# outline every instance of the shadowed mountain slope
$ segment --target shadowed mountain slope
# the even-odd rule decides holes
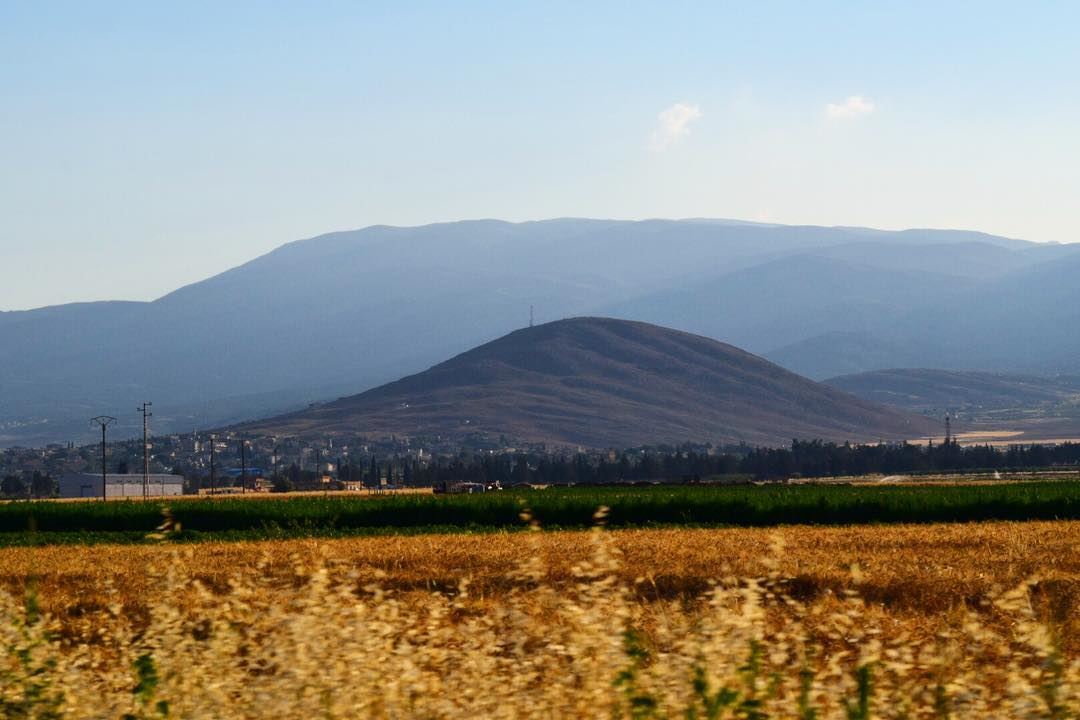
[[[244,431],[313,436],[344,434],[465,437],[469,435],[506,436],[517,441],[601,447],[696,441],[786,444],[794,437],[840,440],[870,440],[918,437],[936,431],[936,426],[924,418],[882,406],[808,380],[732,346],[702,337],[644,323],[600,318],[574,318],[516,331],[421,372],[366,392],[292,414],[244,425]]]

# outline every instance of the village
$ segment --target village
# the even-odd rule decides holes
[[[416,468],[427,464],[435,454],[458,451],[459,446],[440,442],[437,438],[423,446],[406,439],[391,438],[377,441],[356,437],[343,441],[330,438],[320,442],[293,438],[250,436],[226,432],[174,434],[150,437],[144,458],[141,438],[105,443],[105,460],[102,464],[102,445],[51,444],[41,448],[11,448],[0,451],[0,493],[8,497],[103,497],[101,476],[107,477],[108,496],[216,494],[302,490],[360,490],[366,488],[391,488],[410,485]]]

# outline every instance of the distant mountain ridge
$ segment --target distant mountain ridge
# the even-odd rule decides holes
[[[624,447],[685,441],[782,445],[794,438],[821,438],[841,441],[915,438],[938,431],[936,422],[859,399],[805,379],[735,347],[706,338],[644,323],[588,317],[557,321],[517,331],[456,356],[425,371],[359,394],[276,418],[245,424],[236,429],[251,433],[319,437],[358,434],[374,437],[507,437],[515,441],[589,447]]]
[[[766,353],[769,358],[812,378],[822,379],[841,374],[901,367],[934,368],[1045,376],[1080,374],[1080,282],[1080,253],[1074,250],[1051,260],[1023,266],[1018,270],[964,287],[958,292],[932,298],[893,316],[873,329],[851,329],[840,343],[825,333]]]
[[[297,241],[207,280],[178,289],[151,303],[82,303],[0,315],[0,446],[94,440],[87,418],[104,413],[119,417],[115,437],[136,435],[139,425],[132,409],[146,399],[155,402],[154,431],[184,431],[284,411],[379,385],[523,326],[533,305],[540,320],[585,315],[605,315],[644,320],[730,342],[815,379],[899,365],[1039,373],[1080,372],[1080,283],[1072,282],[1080,268],[1077,246],[1039,244],[965,231],[912,230],[895,232],[859,228],[768,225],[725,220],[637,221],[559,219],[522,223],[482,220],[404,228],[377,226]]]

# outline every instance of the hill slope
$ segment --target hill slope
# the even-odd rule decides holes
[[[1042,377],[971,371],[953,371],[926,369],[891,369],[834,377],[824,382],[829,385],[871,401],[921,412],[972,411],[1023,408],[1048,408],[1064,403],[1075,403],[1080,397],[1080,376]]]
[[[243,426],[248,431],[278,434],[316,435],[341,434],[428,436],[505,435],[518,441],[601,447],[696,441],[786,444],[794,437],[851,440],[917,437],[937,430],[932,421],[863,400],[796,375],[742,350],[710,339],[639,322],[597,318],[576,318],[519,330],[416,374],[355,396],[280,417]]]

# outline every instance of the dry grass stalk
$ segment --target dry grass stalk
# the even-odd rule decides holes
[[[5,717],[343,718],[348,717],[714,717],[767,718],[1074,717],[1080,709],[1080,662],[1060,650],[1061,626],[1047,621],[1046,603],[1033,602],[1039,586],[1034,578],[984,596],[984,607],[956,605],[934,622],[914,622],[910,610],[898,612],[864,599],[857,588],[873,581],[875,561],[845,570],[846,586],[807,594],[789,574],[792,532],[760,533],[755,573],[716,566],[717,581],[700,594],[649,594],[657,572],[628,578],[626,570],[641,563],[625,556],[626,533],[557,534],[555,546],[571,538],[575,548],[553,574],[543,558],[550,556],[550,535],[537,532],[513,536],[521,563],[503,573],[503,582],[458,580],[452,588],[433,592],[396,588],[392,572],[360,566],[321,543],[316,558],[296,552],[283,576],[280,557],[236,567],[223,585],[212,587],[193,576],[194,558],[206,548],[156,549],[163,569],[148,576],[155,588],[133,612],[121,586],[101,587],[91,625],[65,628],[9,593],[0,597],[4,679],[1,708]],[[437,552],[450,538],[430,539],[429,552]],[[651,570],[663,571],[668,559],[654,555]],[[658,537],[656,550],[674,539]]]

